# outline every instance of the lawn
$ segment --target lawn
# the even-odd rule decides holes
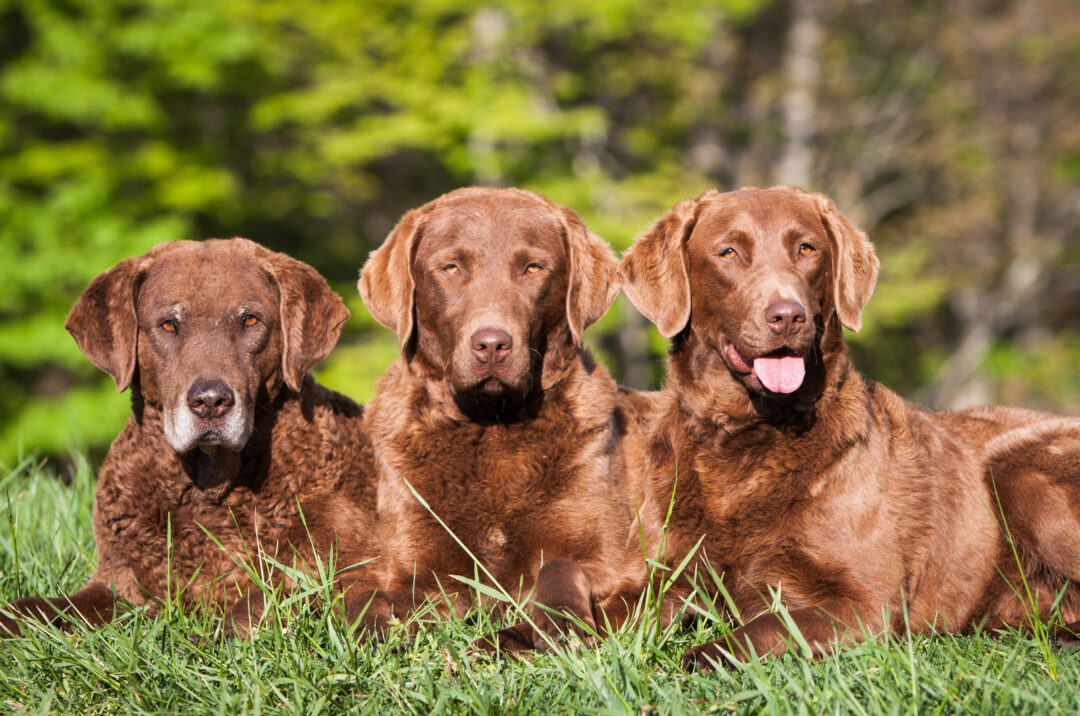
[[[714,615],[700,618],[694,627],[659,630],[639,621],[591,649],[580,645],[522,661],[469,656],[465,645],[491,628],[489,618],[477,612],[462,620],[438,621],[427,617],[412,638],[394,632],[383,644],[359,643],[326,599],[290,604],[286,599],[273,614],[296,613],[289,621],[271,616],[248,641],[216,639],[213,615],[184,613],[167,603],[157,617],[135,608],[109,626],[98,630],[33,628],[26,636],[0,643],[0,709],[40,713],[495,713],[1025,713],[1080,713],[1080,653],[1046,652],[1037,640],[1018,634],[962,636],[901,636],[852,648],[816,662],[789,656],[713,673],[688,674],[679,668],[679,656],[687,647],[722,636],[732,625]],[[78,459],[68,482],[31,463],[0,476],[0,599],[5,602],[22,595],[67,593],[82,585],[91,572],[94,553],[90,521],[94,467]]]

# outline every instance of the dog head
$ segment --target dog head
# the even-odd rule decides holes
[[[349,314],[342,301],[312,267],[243,239],[166,242],[140,257],[125,260],[92,280],[70,313],[65,324],[86,356],[114,379],[120,392],[134,384],[145,402],[161,410],[166,439],[175,451],[183,454],[197,447],[241,449],[251,436],[257,400],[272,400],[284,385],[298,392],[305,373],[331,351]]]
[[[808,361],[818,348],[826,326],[833,320],[856,332],[861,326],[861,313],[876,283],[878,261],[866,236],[837,211],[827,196],[781,187],[765,190],[745,189],[724,194],[713,191],[678,204],[636,241],[619,268],[623,287],[633,303],[668,337],[694,338],[700,346],[718,356],[727,372],[752,395],[779,398],[806,390]]]
[[[458,402],[492,407],[498,403],[521,403],[536,389],[555,363],[577,355],[584,329],[604,314],[617,294],[616,261],[607,244],[587,230],[577,214],[534,193],[515,189],[468,188],[454,191],[406,214],[362,270],[358,288],[367,307],[376,319],[397,333],[403,352],[446,381]]]

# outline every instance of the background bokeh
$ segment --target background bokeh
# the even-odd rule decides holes
[[[831,193],[840,209],[869,232],[883,260],[883,275],[853,349],[861,369],[912,398],[943,408],[993,401],[1080,413],[1080,7],[1076,0],[593,0],[589,3],[362,0],[217,0],[0,0],[0,465],[32,455],[61,460],[72,450],[101,454],[128,412],[128,399],[82,357],[62,326],[66,312],[91,276],[166,239],[243,235],[314,264],[346,299],[353,314],[338,348],[319,370],[320,380],[363,401],[396,351],[395,341],[364,310],[354,288],[358,269],[403,211],[456,187],[475,183],[526,186],[574,208],[620,251],[674,201],[708,189],[786,183]],[[588,340],[621,380],[637,388],[661,381],[664,343],[622,298]]]

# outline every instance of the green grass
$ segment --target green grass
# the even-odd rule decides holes
[[[418,713],[795,713],[1075,713],[1080,710],[1080,653],[1054,653],[1058,679],[1051,678],[1039,642],[1013,632],[1002,636],[902,636],[853,648],[815,662],[789,656],[718,673],[686,674],[677,662],[685,648],[722,636],[732,625],[712,615],[687,628],[656,629],[638,623],[594,647],[538,655],[529,662],[468,657],[465,645],[492,628],[489,617],[476,611],[463,620],[438,621],[427,617],[411,640],[395,632],[382,644],[360,643],[327,599],[295,605],[284,599],[249,641],[203,639],[197,646],[188,637],[214,634],[214,616],[168,608],[155,619],[144,609],[135,609],[104,629],[64,632],[48,627],[33,628],[26,637],[0,642],[0,710],[40,713]],[[94,471],[79,460],[68,486],[41,468],[29,464],[0,477],[0,601],[27,594],[59,594],[80,588],[92,570],[93,540],[90,519]]]

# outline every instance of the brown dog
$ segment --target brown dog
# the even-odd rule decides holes
[[[866,237],[837,212],[828,198],[785,188],[705,194],[677,205],[636,242],[619,269],[625,292],[672,342],[665,405],[654,426],[649,453],[648,503],[641,516],[650,545],[660,544],[667,507],[674,493],[674,506],[666,531],[666,558],[676,564],[703,538],[697,564],[708,560],[747,622],[726,640],[698,647],[685,654],[683,663],[707,666],[727,650],[735,657],[786,651],[788,631],[778,616],[763,612],[774,590],[815,653],[870,633],[903,630],[905,614],[913,630],[957,630],[976,623],[1021,625],[1029,608],[1020,568],[1044,619],[1061,589],[1060,616],[1068,623],[1080,619],[1080,592],[1073,581],[1080,575],[1080,421],[1002,407],[933,414],[911,406],[886,389],[861,378],[846,355],[841,325],[856,331],[876,280],[878,262]],[[686,584],[672,591],[685,597]]]
[[[406,214],[363,269],[358,288],[371,314],[398,335],[403,353],[379,383],[367,416],[380,472],[379,513],[393,536],[391,598],[403,612],[429,596],[464,591],[454,575],[497,582],[517,600],[535,586],[534,602],[571,613],[595,628],[594,612],[613,594],[623,547],[633,519],[618,442],[625,417],[617,404],[616,384],[581,348],[582,331],[605,313],[617,293],[616,260],[607,244],[589,232],[575,213],[536,194],[514,189],[471,188],[454,191]],[[503,649],[545,647],[544,637],[523,626],[499,633]],[[535,609],[532,617],[547,635],[559,635],[566,622]],[[463,613],[469,600],[456,598],[448,608]]]
[[[371,447],[363,431],[363,408],[317,384],[305,373],[331,351],[349,312],[313,268],[244,239],[162,243],[141,257],[124,260],[92,281],[72,310],[65,324],[89,359],[112,376],[121,391],[131,386],[133,414],[107,454],[98,478],[94,519],[98,566],[87,586],[70,596],[47,599],[28,597],[11,604],[7,611],[53,622],[72,611],[94,625],[113,619],[115,597],[134,605],[181,595],[185,602],[213,603],[232,611],[228,628],[246,634],[249,618],[259,614],[261,596],[240,565],[260,551],[288,564],[311,568],[314,555],[325,559],[334,548],[338,566],[354,565],[377,556],[372,543],[375,496]],[[337,576],[341,588],[378,585],[369,565]],[[371,595],[358,588],[346,608],[355,617]],[[2,628],[18,634],[18,622],[3,616]]]

